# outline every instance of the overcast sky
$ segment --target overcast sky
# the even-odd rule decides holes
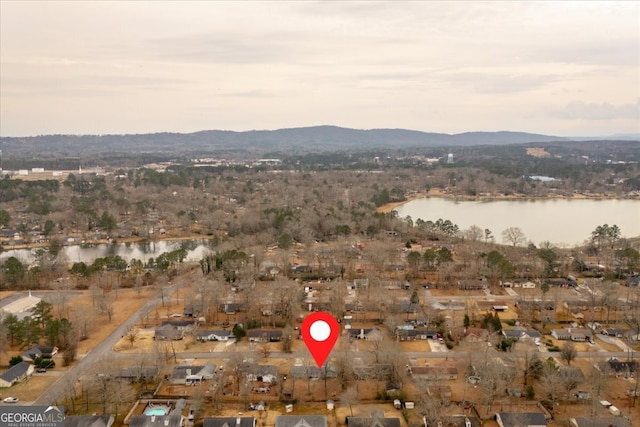
[[[188,132],[212,129],[241,130],[286,128],[325,124],[363,129],[398,128],[447,133],[508,130],[568,136],[592,136],[640,132],[640,3],[603,1],[485,2],[472,1],[354,2],[149,2],[0,1],[0,136],[24,136],[56,133],[77,134]]]

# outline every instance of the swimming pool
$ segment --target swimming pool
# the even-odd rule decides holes
[[[145,410],[144,414],[147,416],[163,416],[168,414],[169,410],[169,408],[164,406],[150,406]]]

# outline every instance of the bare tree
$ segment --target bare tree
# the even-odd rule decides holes
[[[572,361],[576,358],[577,354],[577,350],[574,343],[570,341],[566,341],[562,346],[560,351],[560,355],[561,359],[567,362],[567,365],[570,365]]]
[[[341,393],[340,398],[340,402],[344,405],[349,407],[351,416],[353,417],[353,405],[356,405],[359,401],[359,396],[358,392],[355,387],[352,386],[347,389]]]
[[[125,334],[125,338],[130,344],[131,348],[133,348],[134,343],[137,341],[139,333],[139,329],[134,326],[133,326],[129,328]]]
[[[518,246],[522,244],[526,241],[526,237],[524,233],[520,228],[516,227],[510,227],[502,231],[502,238],[504,243],[510,243],[514,247]]]

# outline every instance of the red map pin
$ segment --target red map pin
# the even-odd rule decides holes
[[[314,312],[306,317],[303,321],[301,327],[301,331],[302,337],[313,358],[319,367],[323,367],[322,366],[331,352],[340,334],[340,327],[336,319],[330,313],[324,312]]]

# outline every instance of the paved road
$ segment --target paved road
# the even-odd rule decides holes
[[[102,342],[71,367],[65,374],[61,376],[45,391],[32,403],[35,405],[54,405],[63,400],[65,392],[69,389],[69,384],[75,384],[80,378],[83,373],[89,368],[96,365],[103,356],[110,352],[120,339],[125,335],[128,330],[139,322],[152,308],[161,303],[161,294],[151,299],[124,322],[111,334]],[[170,295],[189,280],[190,280],[191,274],[186,277],[167,287],[164,295]]]

